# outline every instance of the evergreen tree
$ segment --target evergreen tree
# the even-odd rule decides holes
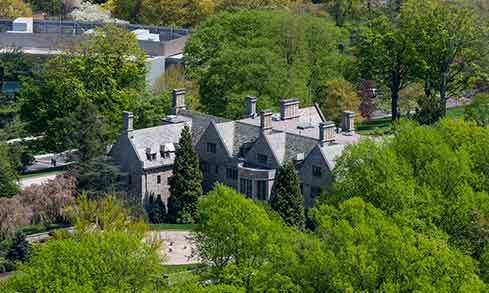
[[[156,223],[162,223],[166,222],[167,218],[166,206],[161,197],[161,195],[158,195],[155,199],[154,204],[155,208],[154,209],[155,213],[155,217]]]
[[[6,256],[7,260],[14,261],[18,260],[23,262],[26,261],[28,252],[30,245],[27,241],[23,232],[19,231],[17,231],[16,236],[12,242],[11,246]]]
[[[277,211],[287,224],[294,226],[301,229],[304,228],[305,223],[304,202],[300,189],[300,185],[298,176],[292,162],[286,161],[279,169],[275,179],[275,182],[272,189],[271,198],[271,207],[276,211]]]
[[[202,175],[200,170],[198,157],[192,146],[192,138],[190,128],[185,126],[180,137],[173,169],[173,175],[169,178],[170,192],[171,195],[168,204],[168,216],[170,222],[180,222],[187,223],[195,220],[196,210],[196,205],[199,197],[203,194],[202,187]]]
[[[1,142],[0,143],[0,197],[5,196],[12,196],[16,194],[18,190],[18,186],[15,181],[17,175],[13,166],[11,162],[7,145]]]

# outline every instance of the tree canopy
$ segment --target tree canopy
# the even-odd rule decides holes
[[[342,77],[348,74],[351,57],[342,53],[339,47],[347,45],[347,33],[329,21],[308,15],[299,15],[289,12],[267,11],[245,11],[233,13],[223,13],[208,18],[191,36],[185,48],[185,60],[190,78],[198,82],[203,111],[231,118],[241,117],[243,110],[243,100],[246,95],[254,95],[258,97],[258,108],[278,108],[278,100],[289,97],[297,97],[305,104],[309,104],[322,98],[319,92],[327,81],[335,77]]]

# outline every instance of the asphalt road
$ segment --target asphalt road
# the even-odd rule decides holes
[[[41,174],[38,176],[34,176],[20,179],[20,185],[23,189],[31,185],[36,184],[41,184],[46,182],[49,180],[53,179],[58,175],[64,173],[62,172],[56,172],[54,173],[45,174]]]

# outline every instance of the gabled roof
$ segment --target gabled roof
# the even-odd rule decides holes
[[[203,113],[186,110],[181,110],[178,112],[178,116],[183,116],[189,118],[192,122],[192,141],[194,146],[195,146],[212,120],[216,123],[228,122],[230,120],[223,118],[210,115]]]
[[[339,157],[346,146],[347,145],[341,144],[332,144],[328,145],[326,144],[323,146],[317,146],[326,162],[330,170],[333,170],[335,167],[337,158]]]
[[[214,124],[223,144],[228,152],[228,156],[231,157],[233,156],[233,152],[234,132],[234,122],[226,122],[218,124],[216,124],[213,122],[210,124]]]
[[[159,154],[161,146],[178,143],[182,130],[187,123],[190,127],[191,122],[184,122],[186,123],[170,124],[135,130],[129,133],[129,139],[140,161],[143,161],[143,168],[145,169],[174,164],[173,163],[173,158],[162,158]],[[149,147],[152,153],[157,153],[156,160],[147,160],[146,151]]]
[[[285,158],[286,148],[286,134],[283,132],[271,132],[273,133],[265,134],[264,136],[265,140],[275,157],[276,161],[280,164],[282,164]]]

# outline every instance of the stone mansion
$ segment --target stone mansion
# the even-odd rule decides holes
[[[210,190],[215,182],[221,182],[237,190],[246,196],[260,200],[269,200],[277,168],[287,159],[295,164],[301,183],[301,187],[306,207],[312,206],[314,198],[323,189],[330,185],[335,161],[347,144],[357,141],[360,137],[353,132],[354,113],[349,111],[342,112],[341,132],[333,122],[327,121],[317,104],[310,107],[301,108],[298,99],[280,100],[280,113],[274,113],[270,110],[256,111],[256,97],[244,97],[245,109],[244,118],[235,121],[187,110],[185,104],[185,89],[173,90],[171,114],[163,118],[159,126],[137,130],[133,128],[133,115],[129,112],[123,112],[122,130],[111,151],[112,157],[128,175],[128,182],[143,198],[149,194],[161,195],[165,202],[169,196],[168,179],[171,175],[177,144],[183,127],[187,125],[191,128],[193,144],[200,160],[200,165],[203,175],[203,187],[205,191]]]

